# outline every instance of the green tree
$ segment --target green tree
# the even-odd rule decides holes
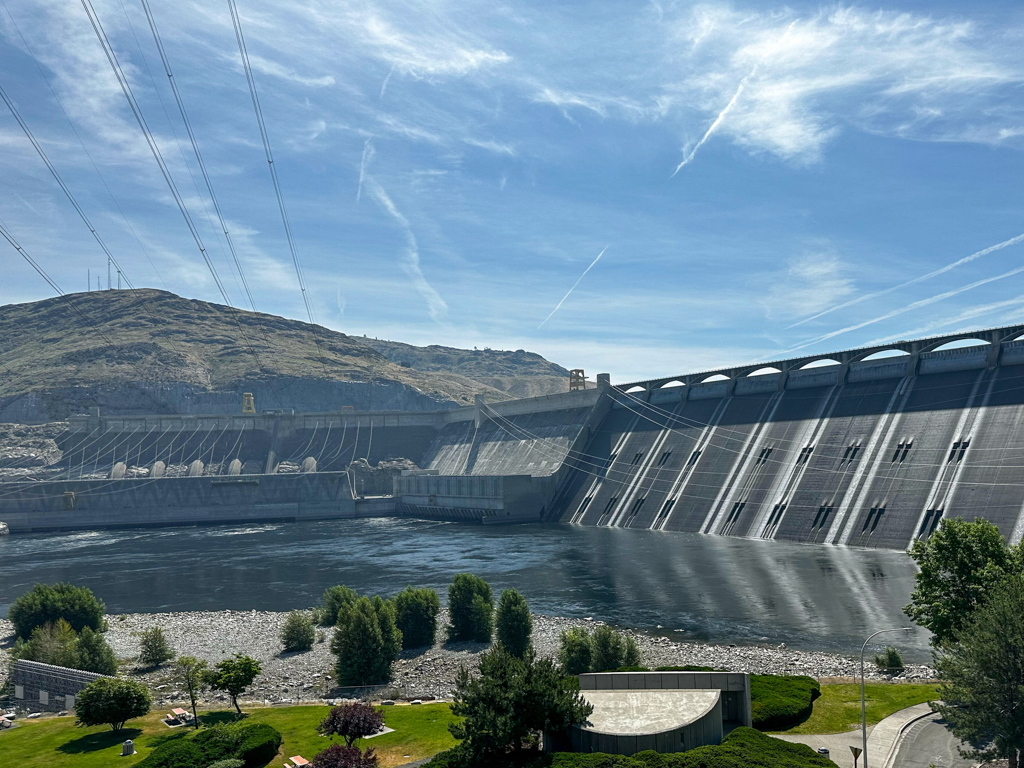
[[[16,635],[27,640],[36,628],[64,619],[77,634],[86,626],[97,632],[104,628],[103,616],[106,606],[87,588],[79,587],[66,583],[59,583],[54,585],[36,584],[31,591],[16,599],[8,611],[8,618],[14,626]]]
[[[315,629],[312,620],[305,611],[293,611],[288,614],[280,630],[280,639],[285,652],[308,651],[313,645],[316,638]]]
[[[595,630],[592,637],[592,669],[596,672],[611,671],[623,666],[633,666],[639,663],[639,650],[632,638],[624,636],[607,625],[602,625]]]
[[[893,646],[886,646],[883,652],[875,655],[873,659],[877,669],[884,673],[895,675],[902,673],[905,667],[899,650]]]
[[[238,714],[242,714],[238,701],[238,697],[243,694],[261,672],[261,666],[258,661],[246,655],[235,653],[232,658],[219,661],[208,675],[207,680],[210,688],[228,693]]]
[[[209,672],[207,662],[191,656],[179,656],[175,662],[173,676],[176,685],[188,695],[193,715],[193,724],[195,728],[199,729],[199,723],[197,715],[197,704],[200,693],[209,686]]]
[[[566,675],[577,675],[590,672],[592,668],[593,647],[591,635],[585,628],[575,627],[563,631],[560,636],[560,644],[558,656],[559,664]]]
[[[74,630],[66,620],[58,618],[56,622],[49,622],[34,629],[27,643],[19,637],[10,653],[13,658],[39,662],[74,669],[78,668],[79,659],[78,652],[78,638]]]
[[[482,579],[470,573],[455,574],[448,590],[448,606],[450,622],[449,631],[449,638],[453,640],[475,640],[486,643],[490,640],[492,628],[493,596],[490,585]]]
[[[480,656],[479,675],[471,677],[464,667],[458,672],[452,713],[464,719],[448,726],[454,737],[463,741],[463,747],[481,764],[505,753],[525,750],[536,744],[541,731],[559,731],[585,721],[593,709],[583,700],[573,679],[565,677],[550,659],[537,660],[531,647],[523,658],[514,657],[500,644]]]
[[[133,679],[104,677],[89,683],[76,697],[75,710],[78,724],[88,726],[107,724],[115,731],[121,731],[128,720],[143,716],[149,712],[151,701],[149,691],[143,683]]]
[[[173,658],[175,653],[168,642],[161,627],[153,627],[142,632],[140,643],[140,651],[139,662],[147,667],[155,667]]]
[[[317,622],[323,626],[335,626],[340,612],[355,603],[359,596],[354,590],[343,585],[338,585],[325,590],[322,600],[322,605],[317,612]]]
[[[102,635],[88,627],[84,627],[79,635],[76,649],[78,657],[76,668],[87,671],[107,675],[116,675],[118,670],[118,663],[113,650]]]
[[[532,624],[532,617],[526,600],[517,590],[509,588],[503,591],[499,599],[495,616],[495,622],[497,639],[512,655],[520,658],[524,657],[531,644]]]
[[[440,602],[436,591],[432,589],[415,589],[410,586],[393,598],[396,616],[396,624],[402,633],[403,645],[406,649],[432,645],[437,634],[437,619],[440,609]]]
[[[992,744],[986,749],[960,750],[964,757],[980,758],[986,761],[1007,757],[1010,768],[1017,768],[1020,750],[1024,749],[1024,577],[1012,576],[989,588],[987,601],[976,610],[969,623],[956,631],[952,641],[945,644],[936,666],[942,684],[939,691],[942,702],[931,705],[946,720],[951,731],[963,741],[972,744]]]
[[[937,531],[927,538],[916,540],[908,552],[920,568],[910,603],[903,609],[906,614],[933,633],[932,643],[938,647],[953,639],[956,633],[970,622],[973,613],[984,601],[989,590],[1008,574],[1021,573],[1021,549],[1010,548],[996,526],[981,518],[970,522],[957,518],[943,521]]]
[[[362,596],[352,605],[343,609],[338,618],[338,623],[331,642],[331,650],[337,657],[335,668],[336,677],[340,685],[369,685],[387,681],[390,677],[392,665],[401,648],[401,633],[395,625],[393,608],[378,597],[371,600]]]

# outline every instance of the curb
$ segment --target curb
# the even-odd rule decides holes
[[[892,764],[907,733],[911,728],[922,720],[936,714],[930,710],[926,713],[923,713],[903,724],[893,742],[881,768],[891,768]]]

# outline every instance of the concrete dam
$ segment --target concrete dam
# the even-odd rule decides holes
[[[90,496],[80,483],[97,483],[95,506],[120,483],[160,487],[166,483],[264,482],[281,511],[291,482],[309,513],[282,518],[393,515],[490,523],[556,522],[902,550],[950,516],[990,519],[1015,544],[1024,534],[1024,342],[1024,326],[1013,326],[617,385],[599,375],[598,387],[527,399],[435,412],[371,412],[107,418],[97,412],[73,419],[62,443],[67,480],[4,484],[0,516],[14,531],[33,529],[44,514],[71,522],[50,527],[89,527],[77,512],[63,509],[63,484],[79,483],[75,498]],[[361,486],[357,463],[372,468],[399,456],[414,466],[388,476],[389,488]],[[121,505],[125,525],[136,513]]]

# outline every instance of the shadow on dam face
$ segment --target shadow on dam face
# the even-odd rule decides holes
[[[288,610],[317,604],[325,588],[342,583],[368,594],[392,595],[410,585],[436,588],[443,598],[452,574],[469,570],[488,580],[497,591],[512,586],[523,592],[535,612],[564,617],[586,617],[660,632],[674,640],[776,644],[853,653],[872,630],[908,624],[901,608],[909,599],[916,570],[904,553],[825,547],[688,534],[559,525],[496,528],[414,520],[376,519],[368,520],[175,529],[25,535],[0,539],[0,575],[12,600],[37,582],[71,581],[91,588],[106,602],[110,613],[197,610]],[[927,634],[919,629],[900,643],[907,661],[928,661]]]

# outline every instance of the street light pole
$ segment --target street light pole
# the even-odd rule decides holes
[[[868,768],[868,755],[867,744],[866,721],[865,686],[865,667],[864,658],[866,647],[874,637],[881,634],[891,632],[905,632],[912,631],[912,627],[905,627],[903,628],[886,629],[875,632],[867,638],[862,647],[861,656],[861,694],[862,716],[862,747],[864,759],[863,768]]]

